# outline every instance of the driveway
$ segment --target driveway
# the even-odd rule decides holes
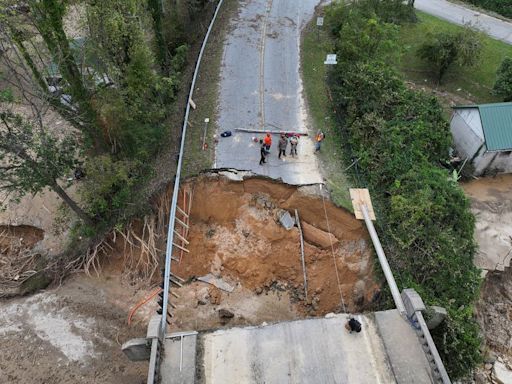
[[[239,13],[231,22],[231,30],[225,45],[222,64],[219,109],[219,122],[220,132],[228,130],[233,132],[233,136],[225,138],[220,137],[216,150],[215,168],[233,168],[251,171],[296,185],[322,182],[317,159],[314,153],[314,145],[311,137],[304,136],[299,140],[298,157],[294,159],[288,156],[282,160],[277,159],[278,131],[308,132],[308,128],[299,68],[300,58],[300,38],[301,30],[312,16],[318,0],[241,0]],[[274,132],[271,152],[267,164],[259,166],[260,144],[253,141],[253,137],[262,138],[264,134],[236,131],[240,128],[250,130]]]
[[[419,10],[446,20],[453,23],[461,25],[470,22],[493,38],[512,44],[512,24],[496,18],[445,0],[415,0],[415,7]]]

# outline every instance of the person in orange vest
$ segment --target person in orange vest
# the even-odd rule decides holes
[[[271,150],[270,149],[272,142],[272,138],[270,133],[267,133],[264,139],[264,144],[267,150]]]
[[[325,135],[322,131],[318,131],[317,135],[316,136],[315,152],[316,152],[320,151],[321,147],[321,144],[324,139],[325,139]]]

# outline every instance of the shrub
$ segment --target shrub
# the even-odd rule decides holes
[[[480,284],[479,273],[472,263],[475,250],[473,235],[475,221],[465,195],[446,169],[439,167],[446,160],[451,142],[448,122],[444,119],[442,108],[436,98],[421,92],[410,90],[387,62],[393,53],[388,51],[394,46],[394,33],[374,34],[379,38],[371,48],[376,55],[367,55],[370,46],[354,42],[362,36],[349,36],[362,33],[370,22],[372,32],[394,29],[372,24],[377,20],[367,8],[362,11],[360,7],[379,2],[363,1],[350,4],[334,5],[328,15],[342,20],[327,20],[329,25],[341,28],[333,28],[338,52],[347,52],[347,47],[354,51],[348,60],[340,60],[329,77],[334,101],[343,121],[343,131],[372,191],[372,199],[379,212],[379,225],[382,230],[383,244],[393,269],[403,287],[415,288],[427,304],[446,307],[449,315],[444,324],[433,332],[438,349],[453,379],[466,375],[480,361],[478,327],[473,317],[473,302],[477,298]],[[455,60],[459,60],[473,49],[473,40],[469,39],[469,47],[447,47],[459,50]],[[349,29],[347,25],[363,26],[363,29]],[[461,41],[461,36],[449,41]]]
[[[506,57],[501,64],[497,72],[496,79],[493,89],[493,94],[500,97],[507,102],[512,101],[512,58]]]
[[[469,26],[466,26],[464,30],[459,32],[441,32],[430,35],[428,40],[423,43],[419,48],[417,53],[419,57],[433,65],[436,70],[438,83],[441,83],[443,77],[452,66],[457,65],[461,67],[475,65],[480,58],[482,44],[478,32]]]

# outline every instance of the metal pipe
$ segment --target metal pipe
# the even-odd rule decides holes
[[[402,316],[406,317],[407,315],[405,307],[395,280],[389,265],[373,223],[369,216],[368,210],[365,204],[361,204],[361,209],[367,228],[369,232],[381,266],[385,276],[392,295],[397,309]]]

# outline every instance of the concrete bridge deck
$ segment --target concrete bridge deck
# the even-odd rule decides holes
[[[265,326],[225,329],[197,335],[185,336],[182,347],[180,338],[166,339],[161,370],[163,384],[191,384],[195,383],[216,384],[284,384],[289,383],[320,384],[373,384],[377,383],[420,384],[432,383],[430,367],[414,331],[407,321],[402,318],[396,309],[377,313],[357,316],[363,327],[361,333],[349,333],[344,327],[348,318],[347,314],[333,315],[327,318],[310,319],[279,323]],[[181,359],[182,372],[178,371]]]

